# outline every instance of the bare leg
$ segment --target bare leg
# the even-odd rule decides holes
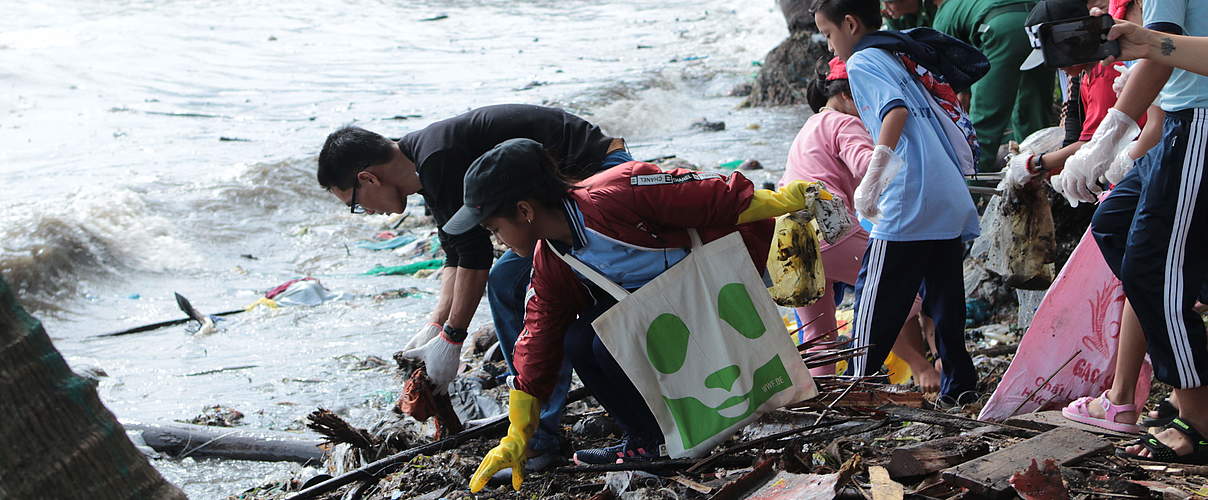
[[[1106,394],[1112,404],[1132,404],[1135,398],[1140,369],[1146,353],[1146,338],[1130,302],[1126,300],[1121,315],[1118,350],[1116,356],[1115,376],[1111,387]],[[1087,406],[1087,410],[1090,415],[1097,418],[1105,418],[1103,404],[1097,400]],[[1114,421],[1132,424],[1137,422],[1138,414],[1134,412],[1119,412]]]
[[[922,335],[932,353],[939,353],[935,341],[935,325],[933,320],[924,314],[920,314],[918,318],[922,331]],[[942,361],[937,356],[934,367],[937,372],[942,372]]]
[[[910,366],[915,383],[925,393],[937,393],[940,388],[940,374],[927,360],[922,350],[923,346],[922,329],[920,323],[920,315],[912,315],[904,324],[893,347],[892,351]]]
[[[834,281],[826,280],[824,295],[811,305],[796,308],[796,312],[802,322],[813,322],[804,328],[804,339],[811,340],[820,337],[826,337],[827,342],[837,338],[836,328],[837,324],[835,316]],[[811,376],[818,376],[835,375],[835,364],[831,364],[810,369]],[[824,347],[812,349],[814,350],[827,349]]]

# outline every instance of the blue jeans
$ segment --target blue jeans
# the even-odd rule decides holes
[[[510,250],[500,257],[491,268],[488,279],[487,295],[497,336],[510,373],[515,376],[512,354],[515,344],[523,327],[525,296],[532,270],[532,258],[522,258]],[[539,425],[529,443],[530,449],[540,452],[556,452],[560,447],[561,418],[564,412],[571,378],[571,364],[569,356],[565,356],[552,394],[542,405]],[[607,155],[601,163],[601,170],[634,160],[626,150],[618,150]]]
[[[532,259],[521,257],[509,249],[495,263],[490,271],[488,279],[487,296],[494,322],[496,334],[511,375],[516,374],[512,358],[513,349],[523,327],[525,293],[529,283],[532,265]],[[560,447],[561,418],[564,412],[571,378],[571,365],[569,357],[564,357],[557,381],[549,398],[542,403],[540,423],[529,442],[530,449],[540,452],[557,452]]]

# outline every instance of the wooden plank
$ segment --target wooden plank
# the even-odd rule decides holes
[[[869,467],[870,480],[873,500],[904,500],[904,486],[892,480],[888,472],[884,467],[877,466]]]
[[[1113,444],[1106,439],[1091,433],[1067,427],[1059,427],[1007,448],[942,471],[942,477],[947,481],[967,488],[976,497],[990,498],[1009,495],[1013,491],[1008,481],[1011,475],[1029,467],[1033,459],[1042,462],[1046,459],[1052,459],[1060,466],[1095,452],[1110,448]]]
[[[1111,437],[1122,438],[1137,437],[1139,434],[1130,434],[1113,431],[1071,420],[1062,415],[1061,410],[1052,410],[1048,411],[1038,412],[1017,415],[1006,420],[1006,424],[1038,430],[1043,432],[1059,427],[1068,427]]]
[[[766,459],[756,465],[753,470],[724,486],[709,498],[713,500],[737,500],[760,487],[776,474],[775,459]]]
[[[982,456],[989,452],[989,443],[983,438],[964,436],[953,436],[933,440],[899,448],[894,450],[886,467],[890,476],[896,479],[923,476],[957,465]]]

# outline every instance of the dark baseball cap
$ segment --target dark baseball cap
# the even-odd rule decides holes
[[[1033,50],[1021,65],[1020,70],[1029,70],[1037,67],[1045,62],[1041,46],[1039,28],[1041,24],[1085,17],[1090,16],[1085,0],[1042,0],[1032,8],[1025,22],[1025,30]]]
[[[547,159],[543,146],[534,140],[523,138],[505,140],[474,160],[464,176],[463,205],[442,228],[448,234],[462,234],[472,229],[494,213],[503,205],[521,200],[531,186],[534,179],[543,174],[543,164]]]

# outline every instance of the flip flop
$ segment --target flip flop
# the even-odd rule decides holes
[[[1117,432],[1135,434],[1143,432],[1142,428],[1135,424],[1116,422],[1116,416],[1122,412],[1136,412],[1136,408],[1133,403],[1118,405],[1111,402],[1104,391],[1098,398],[1088,397],[1080,397],[1062,409],[1062,414],[1067,418],[1074,421]],[[1105,418],[1094,417],[1089,412],[1089,405],[1098,399],[1102,401],[1104,408]]]
[[[1175,418],[1163,429],[1175,429],[1187,436],[1193,443],[1193,449],[1191,453],[1186,455],[1178,455],[1172,448],[1158,440],[1155,435],[1150,435],[1135,442],[1132,444],[1140,444],[1150,451],[1152,457],[1145,457],[1125,452],[1123,449],[1117,449],[1114,454],[1119,457],[1150,462],[1187,464],[1194,465],[1203,465],[1208,464],[1208,441],[1197,431],[1179,418]]]
[[[1163,399],[1157,406],[1155,410],[1159,416],[1152,418],[1146,418],[1141,420],[1140,425],[1145,428],[1154,427],[1163,427],[1169,424],[1172,420],[1178,416],[1178,410],[1169,399]]]

